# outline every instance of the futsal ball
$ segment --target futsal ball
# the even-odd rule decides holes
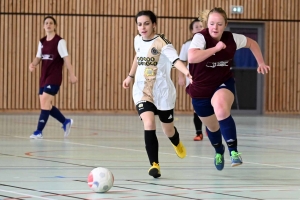
[[[98,168],[95,168],[89,173],[88,178],[88,184],[91,189],[95,192],[104,193],[108,191],[112,188],[114,181],[114,177],[112,173],[112,172],[105,168],[100,167],[96,167]]]

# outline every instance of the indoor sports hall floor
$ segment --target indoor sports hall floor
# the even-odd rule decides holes
[[[63,139],[63,131],[60,124],[51,117],[44,131],[44,139],[38,140],[28,139],[36,127],[37,115],[0,114],[0,199],[24,199],[28,200],[49,199],[127,199],[156,200],[203,199],[208,200],[229,199],[277,199],[281,200],[290,199],[300,199],[300,123],[299,116],[234,116],[238,132],[239,150],[245,163],[239,167],[231,168],[228,151],[226,151],[224,171],[217,171],[213,163],[214,151],[205,135],[203,141],[193,142],[194,130],[191,116],[176,116],[175,124],[178,129],[182,140],[187,150],[187,156],[184,160],[177,157],[170,142],[162,132],[159,123],[157,131],[160,147],[161,178],[155,179],[149,176],[147,172],[150,167],[144,146],[142,123],[136,115],[68,115],[74,119],[74,125],[68,138]],[[89,171],[98,166],[105,167],[111,170],[115,178],[114,186],[108,193],[100,194],[92,192],[86,182]]]

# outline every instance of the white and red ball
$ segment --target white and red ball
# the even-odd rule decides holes
[[[89,173],[87,182],[88,182],[89,187],[95,192],[97,192],[104,193],[108,191],[112,188],[114,181],[114,177],[111,171],[106,168],[100,167],[96,167],[98,168],[95,168]]]

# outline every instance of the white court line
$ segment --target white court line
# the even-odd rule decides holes
[[[143,150],[139,150],[126,148],[112,147],[97,145],[87,144],[72,142],[62,141],[58,141],[46,139],[42,139],[42,140],[51,142],[64,143],[72,144],[82,146],[87,146],[104,148],[120,150],[132,151],[141,152],[146,152]],[[248,164],[266,166],[278,168],[289,169],[300,170],[300,168],[296,167],[290,167],[278,165],[271,164],[267,164],[251,162],[242,162]],[[207,159],[211,160],[215,158],[208,157],[204,157],[191,155],[187,155],[188,157],[195,158]],[[177,156],[176,154],[172,153],[170,153],[160,152],[160,154],[172,155]],[[27,137],[14,136],[14,137],[19,138],[28,139]]]
[[[21,195],[24,196],[28,196],[39,199],[52,200],[56,200],[54,199],[46,198],[33,195],[21,193],[10,191],[4,190],[0,190],[2,192],[10,193],[15,194]],[[39,192],[38,190],[37,192]],[[17,196],[16,198],[18,198]]]

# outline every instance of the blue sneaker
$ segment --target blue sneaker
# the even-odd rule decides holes
[[[42,132],[37,130],[35,131],[34,131],[32,135],[31,134],[30,139],[42,139],[43,137]]]
[[[243,162],[242,163],[241,153],[235,151],[231,151],[231,166],[234,167],[242,164]]]
[[[69,133],[70,135],[70,130],[73,123],[73,120],[71,119],[65,119],[67,120],[63,123],[63,127],[62,127],[64,130],[64,137],[68,137]]]
[[[222,154],[216,153],[214,161],[215,166],[217,170],[221,171],[224,167],[225,162],[224,161],[224,154]]]

